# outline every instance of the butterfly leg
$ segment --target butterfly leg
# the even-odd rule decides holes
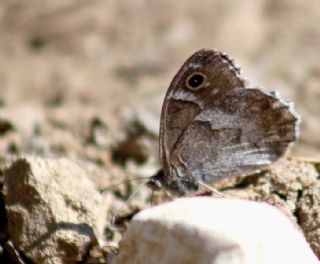
[[[199,181],[199,185],[203,186],[204,187],[210,191],[218,197],[223,198],[225,198],[225,195],[224,195],[220,192],[208,185],[201,181]]]

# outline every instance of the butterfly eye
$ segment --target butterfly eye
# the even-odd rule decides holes
[[[199,72],[194,72],[196,73],[193,73],[187,78],[186,83],[187,87],[192,90],[199,90],[201,88],[205,81],[206,77],[205,75]]]

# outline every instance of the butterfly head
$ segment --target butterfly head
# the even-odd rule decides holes
[[[149,188],[155,191],[159,190],[164,189],[170,193],[170,194],[178,196],[183,196],[190,192],[194,192],[198,190],[199,189],[199,185],[197,182],[190,178],[182,177],[177,179],[171,180],[168,179],[165,175],[162,170],[159,170],[155,175],[151,176],[146,184]]]
[[[150,189],[154,191],[158,191],[162,189],[163,187],[164,175],[162,170],[159,170],[157,173],[149,178],[146,184]]]

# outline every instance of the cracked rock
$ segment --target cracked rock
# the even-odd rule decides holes
[[[101,201],[101,196],[95,189],[93,184],[86,176],[83,170],[75,164],[65,159],[43,159],[30,157],[17,159],[5,172],[5,205],[7,213],[9,235],[17,249],[35,263],[75,263],[81,260],[91,247],[96,244],[95,225]]]

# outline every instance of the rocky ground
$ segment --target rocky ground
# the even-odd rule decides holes
[[[189,55],[200,48],[215,48],[225,51],[238,62],[252,86],[260,86],[268,90],[279,90],[282,96],[293,101],[296,109],[302,118],[300,138],[289,154],[303,159],[284,162],[276,169],[266,172],[266,177],[235,179],[221,185],[228,194],[253,200],[267,201],[282,208],[291,215],[302,229],[316,254],[320,256],[319,206],[320,112],[320,33],[318,29],[320,17],[320,6],[317,0],[211,1],[207,0],[193,1],[107,1],[99,0],[14,1],[4,0],[0,4],[0,186],[2,193],[0,200],[0,258],[10,263],[47,263],[45,245],[36,246],[42,230],[25,228],[34,216],[46,215],[44,222],[47,231],[58,223],[72,223],[76,226],[58,225],[60,229],[76,230],[79,223],[83,232],[76,238],[70,238],[69,233],[60,235],[71,239],[70,243],[60,242],[59,247],[71,249],[64,256],[74,256],[66,260],[60,256],[64,263],[84,262],[91,263],[105,263],[108,255],[115,252],[123,228],[134,211],[150,206],[151,192],[143,186],[129,204],[125,202],[143,180],[130,181],[102,192],[106,188],[129,179],[148,177],[160,168],[158,160],[158,130],[161,106],[165,92],[174,74]],[[62,214],[52,204],[67,205]],[[165,195],[156,194],[153,202],[165,200]],[[23,203],[22,210],[8,206]],[[121,216],[115,219],[118,225],[110,224],[114,215]],[[52,245],[58,238],[50,238],[47,242]],[[82,176],[74,179],[70,170]],[[37,183],[42,177],[50,182]],[[31,174],[35,176],[34,182],[29,182]],[[101,250],[96,240],[105,245]],[[6,175],[12,175],[13,184]],[[42,204],[36,210],[33,204]],[[15,192],[19,197],[9,195]],[[83,193],[95,193],[87,196]],[[20,156],[28,157],[25,161]],[[95,218],[97,223],[91,225]],[[94,236],[93,231],[100,235]]]

